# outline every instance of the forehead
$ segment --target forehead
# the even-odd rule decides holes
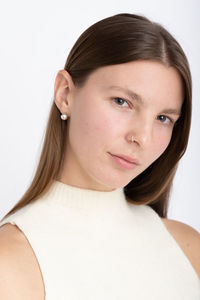
[[[166,100],[170,98],[176,100],[183,99],[184,96],[183,91],[183,85],[181,77],[178,72],[174,67],[168,67],[158,62],[146,60],[140,60],[136,61],[120,64],[102,67],[94,71],[89,79],[88,84],[91,85],[95,85],[99,90],[104,91],[111,91],[119,87],[127,89],[141,95],[143,99],[155,99],[155,97],[160,99],[162,98]]]

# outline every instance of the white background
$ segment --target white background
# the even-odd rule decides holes
[[[0,219],[8,212],[20,198],[28,186],[34,174],[40,153],[46,124],[51,104],[53,100],[53,93],[55,76],[59,70],[63,69],[68,53],[79,36],[84,30],[97,21],[106,17],[119,13],[132,13],[141,14],[162,25],[172,33],[182,46],[189,60],[193,79],[193,115],[192,126],[188,149],[180,164],[177,174],[175,178],[168,217],[184,222],[200,231],[200,199],[199,192],[200,144],[199,140],[200,118],[200,64],[199,60],[200,48],[199,34],[200,24],[199,14],[200,10],[200,2],[196,0],[152,1],[148,0],[130,1],[118,1],[114,0],[106,1],[48,1],[37,0],[33,1],[8,1],[0,5],[0,103],[1,107],[0,122],[0,139],[1,143],[0,152]]]

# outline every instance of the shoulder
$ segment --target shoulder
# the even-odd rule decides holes
[[[171,219],[161,218],[162,221],[171,235],[172,235],[183,251],[189,260],[200,278],[200,235],[198,231],[197,231],[192,227],[186,224],[179,221],[173,220]]]
[[[0,266],[1,264],[0,273],[0,298],[8,300],[9,299],[21,299],[19,300],[28,299],[44,299],[43,289],[39,267],[38,266],[31,247],[26,238],[22,232],[17,226],[7,223],[0,227]]]

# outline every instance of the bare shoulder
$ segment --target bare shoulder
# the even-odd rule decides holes
[[[17,299],[23,300],[31,299],[44,299],[44,292],[43,283],[39,267],[33,251],[29,243],[26,238],[22,232],[17,226],[7,223],[0,227],[0,293],[0,299],[4,300]]]
[[[161,219],[169,232],[174,238],[182,249],[185,254],[188,258],[199,277],[200,279],[200,233],[192,227],[186,224],[179,221],[174,220],[170,219],[162,218]]]

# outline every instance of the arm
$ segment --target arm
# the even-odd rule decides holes
[[[29,244],[22,232],[14,225],[8,224],[4,224],[0,229],[0,299],[3,300],[27,300],[27,299],[31,300],[35,299],[40,300],[44,299],[43,289],[41,280],[38,268],[34,259],[34,257]]]
[[[200,279],[200,235],[195,229],[188,225],[184,223],[177,221],[169,219],[161,218],[164,224],[169,232],[174,238],[182,249],[185,254],[188,258]]]

